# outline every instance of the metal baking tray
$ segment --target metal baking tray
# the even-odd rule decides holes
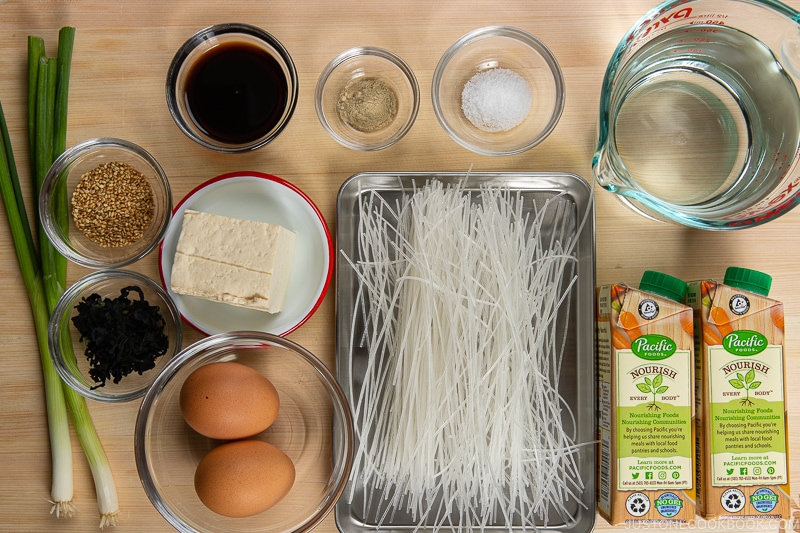
[[[447,184],[458,184],[469,194],[476,194],[482,185],[502,187],[523,197],[526,205],[558,196],[568,205],[545,223],[544,229],[564,225],[576,240],[577,280],[569,294],[568,316],[558,317],[567,329],[565,359],[562,364],[558,390],[576,418],[575,444],[581,444],[578,461],[584,489],[578,501],[569,503],[570,516],[561,523],[534,524],[536,529],[577,533],[592,531],[595,519],[595,442],[594,317],[595,257],[594,244],[594,205],[591,185],[577,175],[565,173],[417,173],[413,172],[379,173],[368,172],[353,175],[340,188],[337,204],[336,313],[336,363],[337,377],[352,407],[363,382],[368,355],[365,346],[350,346],[350,338],[358,338],[359,327],[363,330],[364,321],[356,304],[358,285],[357,275],[348,260],[358,257],[359,209],[364,194],[377,194],[391,204],[434,179]],[[380,518],[363,504],[377,498],[381,492],[374,487],[352,487],[349,483],[334,509],[337,526],[342,533],[432,531],[436,529],[430,524],[416,524],[413,517],[399,509]],[[457,524],[441,530],[471,531]],[[489,524],[480,530],[497,531],[500,524]],[[523,531],[523,525],[515,523],[512,531]],[[525,524],[526,532],[535,528],[530,524]]]

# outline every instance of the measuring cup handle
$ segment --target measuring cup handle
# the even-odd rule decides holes
[[[800,78],[800,20],[795,17],[795,23],[793,28],[789,30],[782,40],[780,49],[781,61],[785,68],[790,72],[793,77]]]
[[[610,192],[619,193],[629,188],[627,184],[620,177],[624,171],[623,169],[614,169],[607,154],[607,150],[602,146],[594,155],[592,165],[594,177],[598,184]]]

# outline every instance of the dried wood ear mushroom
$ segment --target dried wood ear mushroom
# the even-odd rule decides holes
[[[91,366],[89,373],[95,383],[92,389],[103,387],[109,379],[115,384],[130,373],[142,373],[155,367],[157,358],[167,353],[169,346],[169,338],[166,332],[166,321],[158,306],[148,302],[141,287],[132,285],[120,289],[120,295],[114,298],[104,297],[97,293],[84,297],[75,307],[77,313],[72,318],[73,324],[80,334],[80,342],[85,344],[85,355]],[[138,294],[138,299],[129,298],[130,293]]]
[[[130,245],[141,239],[153,219],[155,207],[153,191],[145,176],[128,163],[120,162],[110,162],[99,165],[82,176],[72,196],[73,220],[77,228],[89,239],[102,247],[122,247]]]

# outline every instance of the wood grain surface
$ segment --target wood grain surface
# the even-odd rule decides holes
[[[58,29],[65,24],[77,27],[71,83],[68,146],[92,137],[113,136],[136,142],[152,153],[169,175],[175,203],[201,181],[234,170],[254,170],[278,175],[302,188],[320,208],[333,232],[336,225],[335,201],[340,185],[354,173],[370,171],[566,171],[590,180],[600,86],[610,54],[627,29],[655,3],[650,0],[591,1],[587,0],[404,0],[400,1],[220,0],[10,0],[0,1],[0,92],[31,212],[33,203],[26,145],[26,40],[29,33],[44,37],[49,54],[54,54]],[[566,83],[566,107],[557,128],[545,142],[523,154],[501,158],[482,157],[457,146],[437,123],[430,100],[430,81],[439,58],[450,44],[471,29],[493,24],[517,26],[534,34],[550,47],[562,67]],[[295,116],[280,137],[263,149],[243,155],[216,155],[188,140],[172,121],[165,102],[165,73],[174,52],[194,32],[211,24],[237,21],[261,26],[283,42],[296,62],[301,87]],[[687,280],[721,276],[731,263],[765,271],[774,276],[771,296],[785,303],[792,478],[800,482],[800,209],[759,228],[727,233],[713,233],[650,222],[627,209],[608,193],[597,188],[596,203],[597,282],[637,283],[644,268],[660,270]],[[74,436],[75,500],[82,514],[69,520],[48,515],[50,463],[40,366],[29,307],[4,215],[0,220],[0,461],[0,532],[95,531],[99,523],[91,475]],[[347,48],[366,45],[383,47],[398,53],[415,72],[423,95],[418,118],[408,137],[389,149],[370,153],[355,152],[338,145],[325,133],[314,112],[314,91],[318,75],[330,59]],[[117,532],[165,532],[173,530],[148,501],[137,476],[133,451],[133,428],[139,402],[113,406],[90,401],[89,408],[113,468],[122,508]],[[332,289],[316,315],[290,337],[334,367],[334,298]],[[131,268],[158,277],[156,253]],[[316,529],[322,533],[337,531],[332,515]],[[71,264],[68,277],[73,280],[89,272]],[[611,527],[598,517],[596,531],[623,529]],[[199,334],[187,328],[186,344],[199,340]],[[695,530],[709,529],[711,525],[699,523]]]

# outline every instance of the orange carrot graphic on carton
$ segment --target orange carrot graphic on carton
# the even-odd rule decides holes
[[[784,329],[784,312],[782,304],[777,304],[770,308],[770,317],[773,323],[779,329],[783,331]]]
[[[627,287],[620,284],[615,284],[611,286],[611,297],[612,301],[611,306],[619,315],[619,322],[626,331],[630,341],[642,336],[644,334],[639,327],[639,322],[634,314],[623,309],[624,296],[627,291]],[[630,347],[630,342],[628,342],[627,347]]]
[[[730,323],[730,318],[726,311],[721,307],[712,305],[710,309],[710,314],[711,320],[716,326],[720,334],[723,338],[734,330]]]
[[[688,313],[682,313],[680,316],[681,326],[684,331],[688,334],[693,337],[694,333],[694,323],[693,319],[692,314]]]
[[[625,349],[631,347],[631,340],[623,333],[618,330],[614,329],[612,332],[612,343],[615,349]]]

